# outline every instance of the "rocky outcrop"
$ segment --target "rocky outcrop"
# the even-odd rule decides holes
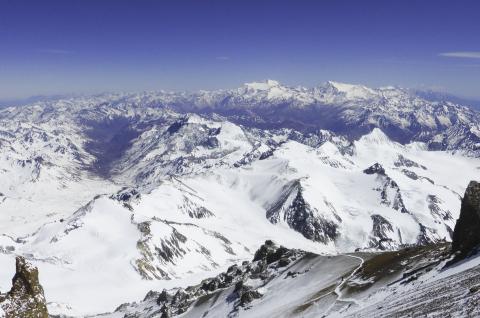
[[[417,237],[417,244],[422,245],[426,245],[434,243],[440,242],[441,240],[438,235],[438,233],[436,229],[429,227],[428,227],[421,223],[419,223],[419,233]]]
[[[142,257],[136,260],[135,263],[137,272],[145,279],[171,279],[170,275],[157,264],[173,263],[177,258],[183,257],[188,251],[184,248],[184,244],[188,239],[173,227],[170,227],[171,233],[160,240],[159,244],[152,243],[153,237],[151,227],[153,221],[147,221],[138,224],[137,226],[142,235],[140,240],[137,243],[137,248],[142,256]]]
[[[446,222],[449,221],[453,221],[452,213],[448,210],[442,208],[443,200],[437,196],[429,194],[426,199],[431,214],[436,220]],[[445,224],[451,236],[453,232],[445,222]]]
[[[480,183],[471,180],[467,188],[461,204],[460,216],[455,226],[452,243],[452,251],[458,254],[458,258],[463,258],[476,252],[480,244]]]
[[[371,216],[373,226],[372,229],[369,247],[376,248],[380,250],[391,250],[395,249],[399,247],[401,243],[401,237],[397,238],[397,236],[391,223],[386,219],[380,215],[375,214]]]
[[[378,183],[380,183],[378,187],[373,190],[380,192],[380,203],[402,213],[409,213],[403,201],[403,198],[399,187],[397,183],[389,176],[387,174],[383,166],[378,163],[376,163],[362,171],[368,175],[376,175]]]
[[[177,288],[158,292],[152,291],[147,294],[141,304],[135,303],[120,305],[114,313],[128,317],[143,317],[147,318],[160,317],[172,317],[180,315],[212,298],[226,297],[227,301],[232,304],[232,312],[228,317],[236,317],[241,309],[248,309],[253,301],[263,297],[264,290],[260,288],[274,278],[283,275],[294,277],[297,273],[288,271],[290,265],[309,255],[303,251],[279,246],[268,239],[256,252],[251,262],[245,261],[241,264],[231,266],[224,272],[214,277],[203,280],[200,284],[184,288]]]
[[[426,167],[415,162],[407,158],[400,154],[397,159],[394,163],[395,166],[398,167],[407,167],[412,168],[410,167],[420,168],[424,170],[428,170],[427,169]]]
[[[0,295],[0,306],[3,310],[6,318],[48,318],[48,314],[43,289],[39,282],[38,273],[38,269],[25,261],[24,257],[16,257],[16,273],[12,280],[12,287],[10,291],[4,295]]]
[[[374,174],[385,175],[385,170],[382,165],[378,164],[380,163],[376,163],[374,164],[363,171],[364,173],[369,175]]]
[[[240,300],[239,305],[244,307],[251,303],[253,300],[261,298],[263,295],[257,290],[256,290],[250,286],[246,285],[243,281],[239,281],[235,286],[235,288],[234,292],[237,293],[238,297]]]
[[[338,235],[337,224],[323,217],[316,208],[312,207],[305,199],[303,195],[303,189],[299,180],[294,180],[284,187],[278,200],[271,205],[267,210],[266,215],[267,219],[273,224],[277,224],[281,221],[286,223],[289,227],[298,232],[308,239],[326,244],[334,240]]]
[[[337,225],[326,219],[319,216],[315,208],[311,207],[309,203],[305,201],[300,187],[292,203],[285,213],[286,222],[296,231],[302,233],[303,236],[311,240],[321,242],[326,244],[327,243],[334,240],[337,236]]]
[[[130,210],[131,211],[133,210],[132,203],[135,203],[139,201],[141,197],[141,195],[137,190],[133,188],[129,188],[125,187],[115,194],[111,195],[110,198],[118,201],[122,203],[124,207]]]
[[[203,206],[200,205],[196,203],[184,195],[183,198],[183,203],[178,206],[179,210],[186,214],[191,218],[197,219],[206,218],[214,216],[214,213],[209,210]]]

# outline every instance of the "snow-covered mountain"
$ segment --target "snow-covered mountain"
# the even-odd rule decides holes
[[[412,246],[394,251],[382,252],[360,252],[341,254],[333,256],[322,256],[296,249],[289,249],[268,240],[256,251],[252,260],[233,265],[221,274],[204,280],[199,284],[183,288],[149,292],[142,301],[123,304],[113,312],[101,317],[137,317],[141,318],[178,316],[185,317],[385,317],[415,317],[419,316],[438,317],[444,316],[461,317],[477,317],[479,313],[480,288],[478,284],[480,275],[480,258],[478,251],[480,240],[480,183],[471,181],[462,200],[460,216],[455,226],[452,244],[446,242]],[[368,172],[379,171],[379,166],[375,166]]]
[[[211,91],[202,91],[193,93],[181,92],[157,92],[100,96],[91,103],[100,104],[102,100],[113,106],[162,107],[185,113],[193,112],[207,114],[219,114],[238,124],[265,129],[289,128],[305,132],[313,132],[323,128],[352,138],[358,138],[376,127],[385,132],[391,139],[404,143],[415,141],[426,142],[431,150],[461,150],[478,154],[480,140],[479,117],[478,112],[467,107],[442,99],[433,99],[420,92],[395,87],[369,88],[364,86],[331,82],[312,88],[298,87],[289,87],[271,79],[264,82],[248,83],[238,89]]]
[[[247,84],[239,89],[193,93],[171,93],[111,94],[39,102],[31,105],[2,109],[0,116],[0,264],[11,262],[17,254],[23,256],[39,267],[51,313],[92,314],[112,310],[119,304],[141,298],[148,290],[188,286],[224,270],[231,264],[250,259],[262,241],[272,240],[284,246],[321,254],[396,249],[406,245],[449,241],[458,215],[461,196],[468,182],[479,175],[478,147],[480,115],[473,110],[447,102],[430,102],[406,90],[395,88],[372,89],[362,86],[330,82],[312,89],[286,87],[274,81]],[[0,273],[0,291],[9,284],[12,272]]]
[[[133,317],[145,318],[160,317],[297,317],[405,317],[429,316],[476,317],[480,314],[477,304],[480,298],[478,291],[478,281],[480,277],[480,257],[474,257],[454,266],[445,266],[449,257],[449,244],[437,244],[424,247],[415,247],[394,252],[372,253],[355,253],[330,256],[317,255],[279,246],[267,240],[258,250],[251,262],[232,265],[225,272],[189,287],[158,291],[150,291],[142,301],[120,305],[114,312],[99,316],[108,318]]]

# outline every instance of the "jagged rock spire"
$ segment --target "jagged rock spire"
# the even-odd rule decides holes
[[[16,272],[12,280],[12,289],[5,295],[0,295],[0,306],[3,310],[5,314],[5,318],[49,318],[43,289],[39,282],[38,273],[38,269],[25,261],[23,257],[18,256],[16,259]]]
[[[453,235],[452,247],[452,251],[459,253],[459,257],[463,258],[474,252],[480,244],[480,183],[475,181],[471,181],[468,186],[462,201],[460,215],[455,227]]]

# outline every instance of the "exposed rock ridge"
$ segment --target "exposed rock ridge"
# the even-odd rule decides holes
[[[289,266],[308,254],[303,251],[279,246],[268,239],[256,252],[252,262],[245,261],[240,265],[232,265],[224,272],[212,278],[205,279],[198,285],[185,288],[177,288],[160,292],[150,291],[146,296],[142,303],[123,304],[116,309],[115,314],[123,314],[127,317],[136,317],[140,315],[145,318],[156,317],[166,318],[183,314],[192,308],[203,303],[212,297],[220,297],[220,292],[227,291],[227,301],[232,303],[233,310],[226,316],[231,317],[237,317],[240,309],[249,309],[252,301],[263,297],[261,286],[265,284],[270,280],[288,271]],[[255,281],[259,282],[258,286],[250,285]],[[297,275],[289,272],[286,277]]]
[[[326,244],[334,240],[338,235],[337,224],[321,216],[321,214],[304,199],[302,186],[299,180],[294,180],[288,184],[283,188],[279,200],[275,202],[267,209],[266,216],[271,223],[276,224],[283,220],[289,227],[298,232],[308,239]]]
[[[381,184],[375,190],[380,193],[381,204],[392,208],[402,213],[409,213],[404,203],[402,195],[400,189],[398,185],[386,172],[383,166],[378,163],[376,163],[362,171],[368,175],[377,175],[378,180]]]
[[[456,223],[453,235],[452,247],[452,251],[458,253],[458,258],[463,258],[475,252],[480,244],[480,183],[475,181],[471,181],[466,189],[465,194],[462,200],[461,207],[460,216]]]
[[[24,257],[16,257],[16,273],[12,280],[12,289],[4,295],[0,295],[0,306],[4,312],[5,318],[49,318],[43,289],[39,282],[38,273],[38,269],[25,261]]]

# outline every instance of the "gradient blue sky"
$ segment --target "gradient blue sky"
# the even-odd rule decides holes
[[[480,98],[480,1],[406,0],[375,1],[345,0],[318,1],[244,0],[203,1],[87,0],[38,1],[0,0],[0,99],[11,99],[41,94],[91,93],[122,90],[130,91],[163,89],[188,90],[236,87],[245,82],[273,78],[287,84],[312,86],[327,80],[360,83],[373,86],[396,85],[439,89],[469,97]]]

